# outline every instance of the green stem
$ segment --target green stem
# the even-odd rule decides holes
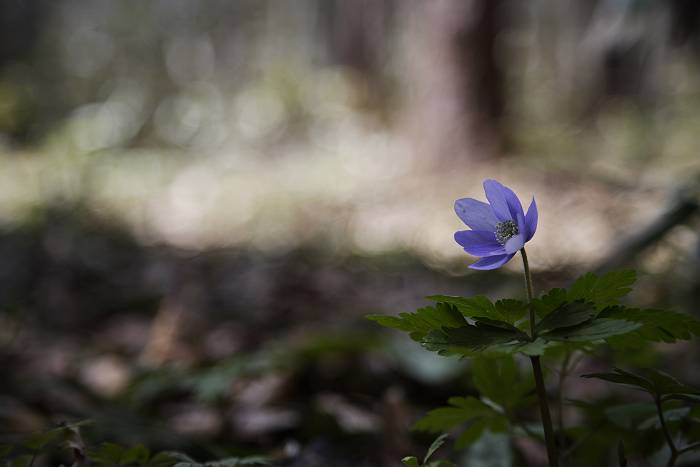
[[[550,467],[559,467],[559,462],[556,441],[555,439],[545,386],[544,379],[539,356],[530,356],[534,376],[539,403],[546,444],[548,459]],[[524,248],[520,250],[522,256],[528,297],[531,335],[532,340],[536,340],[535,321],[535,312],[532,304],[533,296],[532,278],[526,253]]]
[[[532,340],[536,339],[535,338],[535,330],[536,318],[534,308],[532,305],[533,296],[534,296],[532,283],[532,279],[529,267],[529,264],[526,252],[524,248],[520,250],[522,257],[528,298],[529,308],[529,316],[531,336]]]
[[[671,454],[666,467],[674,467],[677,459],[679,455],[679,452],[674,442],[666,423],[665,418],[663,411],[661,399],[659,396],[655,396],[654,399],[662,430],[667,443],[671,452]]]
[[[564,396],[564,387],[565,381],[568,375],[570,361],[572,353],[567,350],[559,374],[559,380],[557,396],[557,430],[559,437],[559,448],[565,451],[566,445],[566,436],[564,424],[563,402]]]

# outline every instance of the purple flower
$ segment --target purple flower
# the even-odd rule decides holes
[[[510,260],[535,234],[538,220],[538,214],[534,197],[525,215],[520,201],[513,191],[495,180],[485,180],[483,186],[489,204],[470,198],[463,198],[455,201],[455,211],[461,220],[473,230],[457,231],[454,236],[457,243],[461,245],[468,254],[482,258],[470,265],[471,269],[488,270],[499,268]]]

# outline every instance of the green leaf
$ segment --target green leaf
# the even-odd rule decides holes
[[[503,317],[504,320],[512,324],[516,323],[524,318],[528,312],[529,306],[526,302],[513,299],[502,299],[495,302],[495,307],[499,315]]]
[[[127,450],[123,447],[114,443],[104,443],[99,446],[99,449],[88,452],[88,457],[91,458],[94,463],[101,464],[108,466],[119,466],[126,463],[123,460]]]
[[[617,319],[596,318],[596,319],[574,326],[567,328],[561,328],[556,330],[541,334],[541,337],[547,340],[551,340],[569,342],[594,342],[633,331],[642,325],[638,323]]]
[[[622,384],[639,388],[653,395],[655,391],[654,383],[643,377],[626,371],[619,368],[614,368],[613,373],[593,373],[581,375],[584,378],[591,378],[600,379],[618,384]]]
[[[368,315],[367,319],[374,321],[383,326],[409,332],[414,340],[420,341],[424,336],[432,331],[444,328],[457,327],[467,324],[463,316],[452,306],[439,302],[436,306],[421,308],[412,313],[401,313],[398,317],[383,315]]]
[[[539,318],[543,318],[563,304],[568,300],[567,291],[561,288],[554,288],[539,298],[533,300],[532,305],[534,308],[536,314]]]
[[[474,384],[481,395],[504,407],[511,408],[517,406],[525,396],[532,388],[531,381],[521,381],[517,365],[512,355],[496,357],[481,357],[473,359],[471,370]]]
[[[477,419],[466,428],[455,441],[455,449],[463,449],[467,447],[472,444],[479,439],[482,434],[487,428],[488,424],[486,419]]]
[[[123,455],[121,462],[123,464],[136,464],[140,466],[146,465],[150,456],[150,452],[147,448],[140,444],[126,451]]]
[[[656,408],[654,403],[631,403],[627,404],[616,405],[605,409],[604,411],[606,418],[619,427],[629,430],[636,430],[641,422],[651,417],[656,417]]]
[[[491,350],[505,352],[509,351],[507,347],[495,349],[498,345],[517,341],[522,338],[522,332],[515,330],[477,323],[477,325],[466,325],[456,328],[445,328],[431,332],[423,338],[421,342],[426,349],[445,355],[455,354],[470,357],[473,353]]]
[[[601,379],[619,384],[627,385],[639,388],[649,393],[655,397],[660,396],[663,400],[682,399],[692,399],[700,395],[700,391],[682,383],[667,373],[652,368],[648,368],[639,370],[639,374],[628,372],[619,368],[614,368],[614,373],[595,373],[583,375],[581,377]]]
[[[652,368],[641,369],[642,374],[653,383],[656,392],[661,395],[671,394],[686,395],[696,395],[700,394],[700,391],[697,389],[682,383],[672,376],[662,371]]]
[[[622,319],[640,324],[639,328],[627,335],[609,340],[611,345],[624,348],[633,348],[642,345],[647,341],[672,343],[678,340],[687,340],[695,336],[700,336],[700,321],[687,314],[669,311],[648,309],[636,309],[619,306],[605,308],[598,317],[617,319]]]
[[[523,317],[527,310],[527,304],[521,301],[509,299],[497,301],[494,305],[486,296],[460,297],[454,296],[434,295],[426,298],[441,303],[445,303],[453,306],[466,317],[475,319],[484,318],[506,322],[512,325]]]
[[[427,415],[414,424],[414,429],[421,431],[426,431],[436,433],[441,433],[449,430],[454,427],[478,417],[488,416],[495,413],[492,408],[473,397],[453,397],[448,400],[449,406],[431,410]]]
[[[538,334],[544,332],[551,331],[556,329],[569,327],[577,325],[589,320],[594,314],[595,310],[592,303],[580,300],[574,302],[564,303],[548,314],[537,324],[535,329]]]
[[[431,445],[428,450],[424,458],[423,463],[426,464],[430,458],[444,443],[449,434],[445,433],[436,438]]]
[[[418,460],[415,456],[407,456],[409,457],[404,457],[401,462],[405,464],[408,467],[420,467]]]
[[[455,442],[455,449],[464,449],[481,438],[485,431],[498,432],[505,432],[508,428],[508,420],[502,416],[495,416],[495,417],[476,419],[464,430]]]
[[[632,270],[623,270],[610,272],[600,276],[590,273],[585,274],[575,281],[569,290],[567,294],[569,301],[582,300],[592,302],[599,311],[609,306],[617,304],[619,300],[630,292],[636,279],[636,273]]]

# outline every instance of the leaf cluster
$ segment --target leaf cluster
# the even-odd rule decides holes
[[[452,430],[456,427],[466,426],[456,440],[455,447],[461,449],[471,444],[480,438],[485,431],[495,432],[506,432],[511,426],[512,413],[519,408],[529,405],[534,384],[531,378],[523,378],[512,356],[490,358],[480,357],[474,359],[472,363],[472,376],[474,384],[481,396],[480,400],[474,397],[453,397],[448,400],[449,405],[432,410],[415,424],[414,429],[436,433]]]
[[[636,403],[617,405],[606,409],[605,414],[609,420],[618,426],[631,431],[642,432],[652,430],[663,431],[672,453],[673,461],[682,454],[693,450],[700,449],[700,441],[688,444],[680,449],[672,439],[676,438],[670,433],[670,427],[678,427],[685,422],[697,425],[699,423],[697,405],[693,407],[684,404],[697,404],[700,400],[700,390],[682,383],[672,376],[662,371],[650,368],[640,370],[636,373],[629,372],[615,367],[613,372],[585,374],[581,377],[599,379],[633,388],[648,393],[654,403]]]
[[[620,347],[632,347],[641,346],[648,342],[673,342],[700,334],[700,322],[689,315],[661,310],[641,310],[620,305],[620,300],[631,291],[635,278],[635,271],[616,271],[599,276],[591,273],[580,276],[569,289],[555,288],[533,300],[531,305],[519,300],[507,299],[493,302],[485,296],[463,297],[436,295],[428,297],[435,305],[421,308],[411,313],[402,313],[397,316],[371,315],[367,318],[383,326],[405,331],[425,348],[443,355],[473,356],[477,354],[503,354],[522,353],[528,355],[541,355],[550,347],[586,348],[605,342]],[[538,319],[532,336],[529,332],[528,310],[530,306]]]

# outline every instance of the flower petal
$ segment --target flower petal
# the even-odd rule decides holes
[[[538,222],[538,212],[536,204],[534,196],[526,214],[525,218],[526,229],[526,233],[525,242],[529,241],[534,235],[536,231]]]
[[[467,230],[465,231],[459,231],[454,234],[455,241],[463,247],[466,252],[474,256],[480,256],[480,257],[496,255],[502,255],[506,253],[504,247],[497,241],[494,233],[490,231],[474,230]]]
[[[496,269],[502,266],[508,262],[515,254],[508,254],[506,255],[499,255],[487,257],[483,258],[476,262],[470,265],[469,268],[473,269],[482,270],[489,270]]]
[[[522,206],[518,198],[513,191],[495,180],[486,179],[483,184],[486,195],[497,219],[501,221],[512,220],[517,220],[518,214],[524,214]]]
[[[520,250],[524,246],[525,238],[523,234],[517,234],[506,241],[504,246],[506,254],[513,254]]]
[[[495,225],[498,221],[494,214],[490,205],[486,203],[470,198],[463,198],[455,201],[454,209],[459,218],[468,226],[474,230],[495,231]]]

